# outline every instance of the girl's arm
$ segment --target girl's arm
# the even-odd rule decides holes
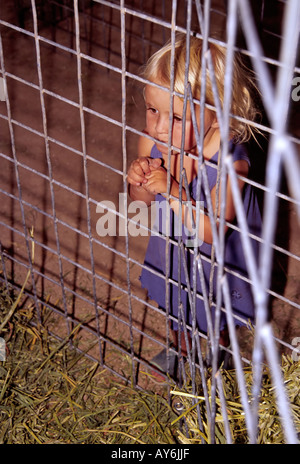
[[[151,172],[147,177],[148,181],[145,186],[150,192],[161,193],[166,193],[167,177],[167,172],[163,167]],[[200,211],[200,222],[198,234],[199,239],[207,243],[212,244],[213,236],[210,219],[204,212]],[[235,211],[230,180],[231,179],[227,178],[227,193],[225,215],[225,221],[232,222],[235,218]],[[175,199],[179,197],[179,184],[175,179],[171,178],[171,183],[170,196],[175,198],[170,198],[170,205],[175,214],[179,215],[180,209],[179,200]],[[182,188],[182,203],[181,207],[182,217],[182,222],[189,230],[193,231],[192,222],[189,207],[183,203],[188,199],[184,188]],[[248,172],[248,164],[245,160],[235,161],[234,166],[237,174],[247,178]],[[217,187],[215,186],[211,191],[211,195],[213,210],[216,211],[216,193]],[[239,187],[242,192],[244,185],[244,181],[238,178]],[[195,225],[196,223],[196,212],[194,208],[192,209]],[[219,205],[220,204],[221,186],[219,187]],[[220,212],[220,205],[216,214],[219,216]],[[196,202],[191,200],[192,205],[195,206]],[[225,224],[225,233],[228,228]]]
[[[226,196],[225,221],[231,223],[235,220],[236,214],[235,210],[230,178],[231,177],[227,176]],[[241,176],[246,178],[248,177],[249,167],[247,160],[240,160],[233,163],[234,168],[238,176]],[[215,186],[211,192],[213,210],[216,211],[216,205],[217,201],[216,194],[217,187]],[[221,216],[220,215],[221,193],[221,184],[219,190],[219,196],[217,217]],[[242,193],[245,183],[242,179],[238,178],[238,183],[241,194]],[[212,243],[212,230],[210,230],[210,234],[207,232],[208,243]],[[229,227],[225,225],[224,230],[225,234]],[[219,224],[217,221],[217,228]]]
[[[211,245],[213,241],[213,234],[210,219],[203,211],[200,211],[200,221],[198,238]],[[226,198],[225,221],[230,223],[234,221],[236,215],[235,211],[230,179],[227,176]],[[234,167],[238,175],[243,177],[247,177],[249,169],[248,163],[244,160],[234,162]],[[190,214],[190,210],[187,205],[182,204],[182,220],[184,224],[189,230],[193,230]],[[213,210],[216,211],[217,197],[216,198],[217,185],[211,191],[211,197]],[[176,215],[178,215],[179,211],[179,204],[178,200],[171,200],[170,204]],[[219,196],[217,217],[220,216],[221,192],[221,185],[219,188]],[[238,183],[241,193],[243,189],[245,182],[238,178]],[[196,224],[196,212],[193,208],[194,224]],[[224,225],[224,232],[228,231],[228,226]],[[183,202],[186,196],[185,191],[182,195]],[[197,203],[193,200],[192,200],[193,207]],[[219,226],[218,220],[216,225]],[[178,190],[179,192],[179,185]]]

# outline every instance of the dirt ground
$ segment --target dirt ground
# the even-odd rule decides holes
[[[36,62],[35,38],[2,26],[1,29],[6,72],[18,76],[19,80],[8,77],[8,88],[13,122],[14,145],[18,162],[18,180],[12,157],[11,137],[6,119],[0,119],[0,163],[1,197],[0,202],[2,251],[11,258],[5,260],[7,274],[17,285],[22,285],[27,271],[21,263],[28,263],[28,250],[25,240],[18,185],[20,185],[26,228],[33,228],[35,242],[34,265],[34,284],[30,279],[27,288],[29,292],[35,289],[42,303],[46,301],[53,306],[51,329],[65,335],[67,323],[88,317],[79,347],[86,350],[89,343],[96,343],[89,353],[98,359],[102,357],[106,365],[122,375],[128,376],[130,353],[134,353],[135,358],[149,360],[165,340],[166,321],[153,302],[147,300],[147,294],[140,288],[139,277],[147,244],[146,236],[129,237],[129,243],[121,236],[99,237],[95,229],[100,216],[96,210],[97,202],[111,201],[118,205],[119,193],[124,191],[123,169],[135,158],[138,136],[130,130],[126,130],[126,155],[122,151],[122,99],[120,74],[82,58],[82,78],[84,105],[89,109],[84,115],[87,161],[84,165],[80,120],[76,56],[40,40],[41,63],[47,124],[47,134],[51,165],[51,177],[47,160]],[[289,228],[288,249],[293,255],[285,265],[284,272],[287,279],[282,298],[276,298],[273,304],[273,323],[275,336],[289,345],[295,337],[300,337],[300,285],[299,278],[300,262],[299,225],[293,205],[285,202],[284,211],[288,213],[288,222],[278,219],[279,236],[285,236]],[[93,14],[116,27],[106,29],[101,22],[93,26],[91,41],[81,40],[82,52],[115,66],[120,66],[120,37],[118,12],[94,6]],[[141,131],[145,125],[141,84],[129,78],[127,82],[126,109],[126,125]],[[128,16],[127,25],[133,34],[128,43],[128,71],[136,74],[153,47],[140,47],[141,23]],[[64,20],[55,30],[50,27],[40,29],[40,36],[68,47],[74,47],[71,32],[72,20]],[[143,33],[145,37],[152,35],[158,44],[163,42],[163,28],[145,23]],[[1,19],[18,24],[10,1],[1,6]],[[296,107],[291,116],[291,132],[296,137],[300,137]],[[248,355],[249,336],[243,330],[239,336],[242,352]],[[107,339],[106,345],[97,346],[97,332]],[[0,114],[7,115],[6,102],[0,102]],[[102,38],[110,46],[110,52],[98,45]],[[115,124],[92,113],[97,112],[120,123]],[[85,38],[85,27],[90,28],[90,23],[82,21],[82,33]],[[52,92],[76,104],[55,98]],[[32,24],[29,19],[26,28],[32,32]],[[92,261],[89,232],[92,236]],[[28,81],[31,86],[25,84],[20,79]]]

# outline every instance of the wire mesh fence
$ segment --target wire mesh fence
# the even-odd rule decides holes
[[[80,336],[76,343],[77,349],[125,381],[129,380],[137,388],[148,388],[153,378],[147,374],[154,354],[165,348],[170,352],[170,322],[180,321],[185,340],[191,332],[191,352],[186,357],[195,405],[200,378],[213,441],[217,401],[221,402],[227,442],[231,442],[218,358],[221,351],[232,355],[249,441],[256,442],[260,391],[264,362],[269,365],[276,390],[277,407],[287,442],[297,443],[297,431],[280,369],[280,354],[288,354],[295,363],[299,358],[299,269],[300,251],[298,237],[300,209],[299,166],[299,132],[297,114],[300,96],[298,50],[300,11],[298,0],[265,2],[196,0],[151,2],[141,1],[53,1],[40,1],[6,2],[0,13],[1,105],[1,282],[9,291],[21,289],[24,283],[24,295],[33,304],[39,322],[49,317],[49,332],[61,340],[80,324]],[[153,231],[153,211],[136,207],[129,200],[127,172],[131,162],[136,158],[139,138],[144,134],[144,88],[148,81],[141,75],[141,67],[170,37],[173,45],[176,32],[184,33],[188,49],[190,37],[202,38],[204,69],[211,69],[210,44],[226,47],[228,59],[224,76],[225,97],[222,107],[216,91],[213,110],[217,112],[223,141],[222,156],[218,164],[219,186],[226,175],[230,179],[237,219],[235,224],[226,224],[224,202],[218,219],[214,215],[209,191],[207,213],[213,228],[212,256],[208,259],[218,266],[215,295],[209,285],[199,294],[191,288],[184,289],[192,303],[201,298],[208,309],[208,320],[211,308],[226,314],[231,344],[227,348],[219,346],[219,326],[213,324],[206,333],[198,331],[195,316],[186,324],[179,309],[174,317],[168,298],[168,285],[175,282],[166,273],[166,308],[162,309],[149,298],[139,282],[148,240]],[[263,134],[262,143],[268,139],[268,143],[254,160],[257,176],[242,179],[255,190],[262,203],[262,235],[255,237],[248,229],[238,182],[242,178],[236,174],[227,141],[230,116],[230,99],[233,55],[239,51],[256,73],[264,112],[262,121],[251,124]],[[231,271],[224,262],[225,225],[239,231],[246,259],[248,276],[237,276],[250,282],[256,311],[255,324],[236,329],[236,315],[233,310],[229,282]],[[197,246],[188,250],[197,257],[193,262],[193,275],[201,275],[204,257]],[[175,284],[180,287],[187,273],[183,242],[178,241],[178,255],[183,271]],[[244,366],[252,366],[254,379],[250,392],[245,382]],[[186,368],[180,364],[178,385],[186,383]],[[259,261],[254,260],[251,239],[259,243]],[[206,160],[197,157],[204,185]],[[188,84],[183,98],[193,106]],[[194,156],[181,149],[180,159]],[[200,153],[203,134],[199,132],[197,142]],[[181,190],[187,179],[182,169]]]

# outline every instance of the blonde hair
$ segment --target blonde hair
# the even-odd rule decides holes
[[[256,86],[252,82],[254,78],[253,74],[243,63],[240,56],[236,53],[234,57],[232,80],[231,114],[246,120],[245,122],[235,118],[230,117],[230,130],[236,140],[240,142],[247,142],[253,134],[256,129],[247,123],[247,121],[254,122],[260,114],[255,102],[253,96],[257,90]],[[170,41],[154,54],[147,63],[143,72],[143,77],[149,81],[158,80],[164,85],[170,87],[171,75],[171,53],[172,45]],[[190,55],[188,77],[191,87],[193,98],[200,100],[201,82],[202,40],[195,37],[190,37]],[[174,77],[174,91],[183,95],[185,88],[186,38],[185,34],[177,34],[175,42]],[[215,73],[215,79],[217,86],[221,104],[223,107],[224,95],[224,83],[226,56],[226,48],[210,42],[209,46]],[[210,105],[214,106],[214,96],[212,88],[212,84],[208,69],[206,70],[206,103]]]

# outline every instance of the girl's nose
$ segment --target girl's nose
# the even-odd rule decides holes
[[[168,134],[169,126],[169,118],[167,117],[168,116],[160,115],[157,121],[156,128],[157,133],[160,134]]]

